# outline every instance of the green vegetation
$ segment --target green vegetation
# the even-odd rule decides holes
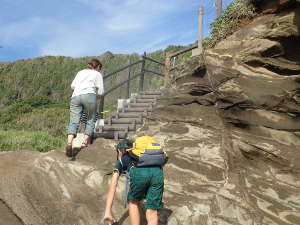
[[[63,108],[54,106],[47,108],[38,108],[28,113],[23,114],[19,114],[16,118],[8,123],[2,124],[6,130],[12,129],[16,130],[17,129],[21,130],[38,131],[42,131],[46,133],[51,136],[60,137],[65,137],[68,121],[68,116],[69,108]]]
[[[229,35],[236,31],[242,24],[246,23],[256,16],[256,12],[255,8],[251,2],[250,0],[234,0],[228,7],[225,11],[223,15],[214,21],[211,25],[211,34],[209,38],[204,39],[204,46],[207,48],[212,48],[221,40],[225,38]]]
[[[42,152],[49,151],[49,150],[61,148],[65,142],[65,132],[68,120],[68,109],[65,105],[52,103],[49,98],[45,96],[33,96],[23,100],[19,100],[15,103],[7,107],[2,111],[0,113],[0,122],[1,126],[0,133],[0,150],[3,151],[25,149],[34,150]]]
[[[61,57],[50,56],[12,62],[0,63],[0,151],[26,149],[40,151],[63,148],[64,147],[69,116],[69,103],[71,92],[70,85],[76,73],[80,70],[86,68],[87,62],[92,58],[98,58],[103,64],[103,69],[102,74],[107,74],[128,64],[130,58],[132,63],[140,59],[138,54],[124,55],[123,54],[115,55],[109,52],[107,52],[99,56],[79,58]],[[117,98],[125,95],[125,88],[121,87],[107,95],[105,101],[105,110],[108,110],[110,115],[114,109]],[[127,69],[105,80],[105,89],[108,90],[115,85],[127,79],[128,73]],[[154,75],[146,73],[145,78],[145,89],[157,89],[163,84],[163,80]],[[149,54],[150,57],[163,62],[164,51],[157,51]],[[151,70],[163,72],[163,68],[151,62],[147,62],[146,67]],[[137,78],[131,82],[131,92],[137,92],[139,80]],[[131,71],[132,75],[136,74],[140,72],[140,65],[136,65]]]
[[[26,113],[32,112],[33,109],[49,105],[51,104],[51,101],[49,97],[45,96],[32,96],[34,97],[30,97],[23,99],[17,100],[16,103],[10,105],[3,110],[0,115],[0,123],[2,124],[6,124],[17,118],[18,116],[23,114]]]
[[[1,128],[0,133],[0,147],[1,151],[20,150],[26,149],[27,150],[34,150],[42,152],[45,152],[51,150],[60,148],[64,143],[64,142],[65,141],[58,137],[50,136],[46,133],[41,131],[17,130],[2,130]]]
[[[70,84],[77,72],[86,67],[88,61],[92,58],[98,58],[103,64],[103,74],[107,74],[128,64],[129,60],[132,62],[139,60],[139,54],[133,54],[129,55],[121,54],[115,55],[110,52],[107,52],[99,56],[78,58],[50,56],[12,62],[0,63],[0,151],[26,149],[41,151],[47,151],[54,149],[62,148],[65,142],[65,138],[69,115],[69,101],[71,93]],[[256,16],[256,12],[251,0],[235,0],[225,11],[223,15],[211,24],[211,36],[203,41],[206,48],[212,48],[221,40],[231,34],[241,26],[251,20]],[[106,116],[112,113],[115,107],[117,98],[124,96],[126,90],[124,86],[108,94],[105,99],[105,104]],[[129,70],[125,70],[116,74],[105,80],[105,89],[108,90],[115,85],[127,79]],[[163,79],[151,74],[146,73],[145,78],[145,90],[158,89],[163,83]],[[162,62],[164,61],[164,55],[166,51],[177,51],[185,47],[173,45],[167,47],[164,51],[160,50],[149,54],[150,57]],[[175,64],[181,64],[192,55],[190,50],[176,58]],[[146,68],[153,71],[158,71],[163,73],[164,68],[153,63],[147,61]],[[131,83],[131,92],[137,92],[139,80],[134,78]],[[140,73],[140,65],[132,67],[131,73],[132,75]]]
[[[176,62],[177,65],[180,64],[184,63],[185,60],[191,57],[192,53],[192,51],[187,51],[189,52],[186,52],[178,56],[177,55]],[[167,47],[165,51],[169,52],[172,51],[170,52],[175,52],[180,50],[186,47],[187,46],[171,45]]]

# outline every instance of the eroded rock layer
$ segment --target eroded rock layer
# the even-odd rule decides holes
[[[197,99],[211,99],[215,106],[222,121],[222,151],[224,151],[226,166],[224,183],[233,188],[229,191],[233,196],[225,198],[228,205],[233,204],[232,208],[228,207],[226,211],[219,210],[215,216],[224,220],[219,224],[300,224],[300,178],[299,174],[300,162],[300,103],[299,99],[300,89],[300,11],[298,7],[288,10],[282,10],[285,3],[280,3],[275,11],[281,9],[281,13],[262,16],[217,45],[214,49],[205,51],[204,55],[190,60],[182,70],[175,83],[176,87],[183,93],[180,97],[202,104]],[[206,213],[208,220],[206,224],[213,224],[214,218],[214,210]],[[224,204],[221,200],[217,208]]]
[[[278,1],[254,0],[261,4],[263,13],[278,13],[262,15],[236,33],[221,42],[213,50],[208,50],[201,56],[191,58],[174,78],[173,87],[164,94],[145,126],[135,136],[150,135],[157,137],[164,146],[171,159],[165,167],[165,185],[164,208],[159,215],[160,224],[179,225],[291,225],[300,224],[300,91],[300,16],[299,1],[286,0]],[[27,151],[0,153],[0,224],[11,225],[94,225],[99,224],[104,208],[104,203],[109,177],[115,158],[114,141],[98,139],[91,147],[79,153],[76,161],[69,161],[61,150],[47,153],[39,153]],[[124,207],[124,186],[125,178],[121,178],[116,197],[113,211],[120,224],[128,225],[128,213]],[[146,224],[144,217],[142,224]]]

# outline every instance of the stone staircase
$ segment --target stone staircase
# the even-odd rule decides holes
[[[138,129],[143,126],[147,117],[152,111],[157,99],[161,96],[161,92],[146,91],[148,92],[143,92],[137,95],[133,95],[130,99],[119,101],[117,112],[111,117],[107,119],[103,120],[97,120],[95,128],[94,137],[95,138],[101,137],[109,139],[113,139],[117,140],[126,138],[129,134],[133,133]]]

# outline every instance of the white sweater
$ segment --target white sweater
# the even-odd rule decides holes
[[[75,77],[71,85],[71,88],[74,89],[72,96],[72,97],[84,94],[88,94],[91,93],[101,95],[104,93],[103,80],[102,74],[99,72],[95,70],[88,69],[84,69],[84,70],[79,71]]]

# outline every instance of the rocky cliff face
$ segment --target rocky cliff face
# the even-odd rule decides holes
[[[98,139],[91,147],[79,153],[76,161],[69,161],[62,151],[54,151],[43,154],[29,151],[25,151],[5,153],[0,153],[0,169],[1,173],[0,180],[0,225],[99,225],[103,214],[106,193],[110,176],[106,174],[111,172],[113,164],[115,160],[114,141]],[[176,100],[172,102],[172,97],[165,97],[144,127],[136,135],[152,135],[157,137],[169,154],[170,160],[165,167],[165,182],[164,207],[159,214],[159,224],[186,225],[207,224],[209,214],[215,210],[213,205],[219,205],[219,201],[223,201],[228,194],[224,188],[226,163],[220,148],[221,137],[218,128],[221,122],[215,112],[214,107],[202,106],[196,103],[191,103],[187,108],[177,104]],[[124,207],[124,188],[125,178],[121,177],[113,209],[114,214],[119,224],[129,225],[128,213]],[[212,221],[218,221],[222,222],[222,219],[216,218]],[[146,225],[144,217],[141,224]],[[226,204],[221,209],[226,210]]]
[[[201,104],[208,104],[203,99],[214,104],[222,121],[222,143],[221,148],[224,154],[227,167],[224,183],[231,187],[231,197],[226,197],[228,207],[225,211],[219,210],[215,216],[224,218],[223,224],[300,224],[300,201],[299,164],[300,150],[300,103],[299,98],[300,86],[300,6],[293,1],[273,2],[267,1],[274,6],[271,12],[280,11],[279,13],[261,16],[245,27],[217,45],[214,49],[206,51],[203,56],[192,59],[185,65],[175,83],[176,87],[183,93],[182,98]],[[208,215],[207,225],[212,223],[214,216],[212,210]],[[285,8],[290,4],[294,4],[294,8]],[[216,208],[226,203],[219,202]]]
[[[291,225],[300,224],[300,162],[300,9],[295,1],[256,1],[262,3],[273,3],[272,10],[262,9],[265,13],[277,13],[263,15],[219,44],[214,49],[206,51],[202,56],[192,58],[182,67],[178,76],[174,77],[173,86],[160,100],[147,123],[136,135],[154,135],[164,144],[171,160],[165,167],[165,184],[164,207],[159,216],[160,224],[179,225]],[[79,153],[77,161],[68,161],[60,150],[42,154],[27,151],[4,153],[0,153],[0,224],[11,225],[74,225],[98,225],[103,212],[105,195],[109,178],[106,174],[110,171],[115,159],[114,142],[99,139],[90,148]],[[128,213],[123,207],[124,178],[121,180],[114,206],[115,217],[124,225],[128,224]]]

